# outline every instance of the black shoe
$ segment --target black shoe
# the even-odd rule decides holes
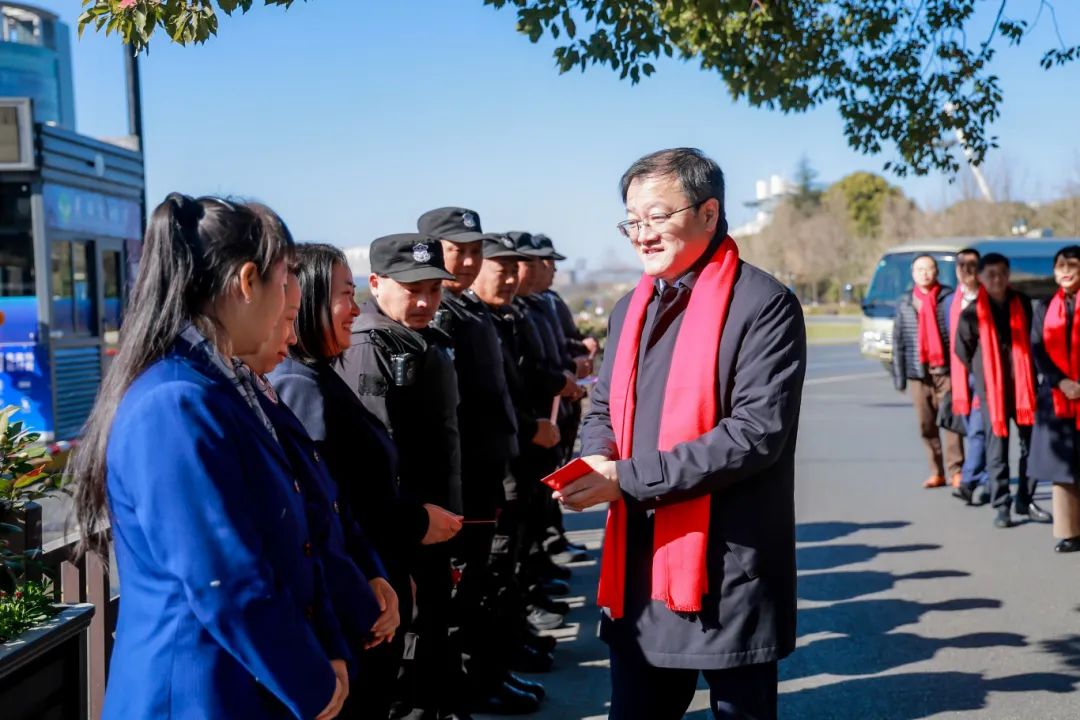
[[[1015,512],[1019,515],[1026,515],[1032,522],[1047,523],[1051,523],[1053,519],[1051,514],[1040,508],[1034,501],[1024,504],[1017,502],[1015,506]]]
[[[970,486],[962,484],[953,490],[952,496],[965,502],[965,504],[970,506],[973,505],[974,491]]]
[[[538,568],[537,573],[540,577],[544,578],[565,580],[569,580],[572,575],[572,571],[568,568],[549,561],[544,563]]]
[[[991,497],[989,491],[984,489],[977,495],[975,501],[972,505],[979,506],[989,504],[991,501]]]
[[[473,720],[473,716],[468,712],[459,709],[459,710],[439,714],[438,720]]]
[[[540,591],[536,591],[529,594],[527,598],[528,605],[528,609],[540,608],[548,612],[564,616],[569,614],[571,607],[564,601],[554,600]],[[542,628],[546,630],[551,628]]]
[[[545,595],[552,596],[564,596],[570,594],[570,586],[566,581],[553,578],[544,581],[540,584],[540,588]]]
[[[530,606],[528,615],[526,619],[531,626],[538,630],[552,630],[561,627],[564,622],[564,616],[558,613],[552,612],[540,607]]]
[[[528,646],[521,646],[510,660],[509,669],[516,672],[533,673],[544,673],[550,671],[555,660],[551,654],[540,652]]]
[[[1068,553],[1080,551],[1080,536],[1072,538],[1062,539],[1056,544],[1054,550],[1057,553]]]
[[[541,653],[553,653],[557,645],[557,639],[549,635],[538,635],[531,632],[526,632],[522,642],[529,647]]]
[[[474,701],[472,708],[474,712],[481,713],[504,715],[526,714],[534,712],[539,709],[540,702],[534,695],[520,690],[505,682],[496,687],[495,691]]]
[[[509,671],[506,676],[505,683],[516,689],[534,696],[538,701],[542,701],[546,696],[546,689],[542,683],[525,679]]]
[[[999,509],[994,521],[994,526],[1001,529],[1013,527],[1013,522],[1010,515],[1010,511],[1008,507],[1004,507]]]

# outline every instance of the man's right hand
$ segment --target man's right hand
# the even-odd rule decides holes
[[[537,419],[537,430],[532,440],[533,444],[546,449],[554,448],[560,442],[561,436],[558,427],[549,420],[545,418]]]
[[[566,380],[564,386],[560,392],[560,396],[573,400],[579,399],[584,395],[584,391],[577,383],[577,378],[573,372],[566,370],[564,376]]]
[[[1080,383],[1069,379],[1064,379],[1059,384],[1059,388],[1069,400],[1076,400],[1080,399]]]
[[[462,517],[452,513],[439,506],[432,504],[423,504],[429,519],[428,529],[421,541],[421,545],[430,545],[445,542],[453,538],[462,528]]]

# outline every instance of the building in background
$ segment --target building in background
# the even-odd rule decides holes
[[[77,438],[92,406],[100,383],[119,344],[121,315],[140,256],[144,211],[144,161],[136,143],[122,145],[80,135],[75,127],[69,28],[49,12],[0,0],[0,283],[0,406],[18,405],[25,423],[56,441]]]
[[[758,179],[755,184],[755,200],[745,203],[746,206],[756,210],[754,219],[729,231],[733,238],[745,237],[758,234],[770,223],[776,208],[782,199],[792,193],[792,187],[782,176],[774,174],[768,179]]]

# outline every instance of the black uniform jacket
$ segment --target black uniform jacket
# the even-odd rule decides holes
[[[794,493],[795,451],[806,357],[805,328],[800,304],[777,280],[747,263],[740,263],[720,344],[717,372],[717,405],[721,420],[713,430],[668,452],[658,452],[659,426],[673,348],[689,295],[656,319],[658,296],[653,297],[646,318],[637,378],[632,457],[616,464],[628,512],[626,608],[624,617],[614,622],[604,613],[600,636],[615,648],[643,651],[649,663],[660,667],[714,669],[771,661],[788,655],[795,646],[796,591]],[[699,614],[677,614],[650,598],[653,509],[669,502],[702,495],[712,496],[707,563],[709,591]],[[630,295],[619,300],[611,316],[608,348],[582,431],[582,455],[617,456],[608,407],[609,387],[620,334]],[[693,274],[678,281],[692,287]]]
[[[318,449],[341,493],[339,505],[356,520],[373,544],[400,594],[400,581],[408,572],[411,551],[418,545],[428,528],[428,515],[420,504],[399,494],[397,474],[397,451],[381,422],[366,408],[328,362],[309,366],[290,358],[282,362],[268,377],[281,399],[303,424]]]
[[[414,331],[386,317],[373,300],[369,300],[353,323],[352,345],[344,354],[338,371],[367,408],[385,424],[394,440],[400,459],[399,475],[403,490],[420,502],[434,504],[456,513],[462,512],[460,464],[460,445],[457,416],[458,390],[449,337],[436,328]]]

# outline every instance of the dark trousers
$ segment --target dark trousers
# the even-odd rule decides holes
[[[992,499],[992,503],[995,508],[1010,508],[1014,504],[1010,489],[1009,448],[1009,437],[999,437],[994,434],[991,428],[990,414],[984,406],[983,411],[986,445],[986,471]],[[1019,443],[1019,480],[1015,503],[1020,506],[1027,506],[1033,499],[1037,480],[1028,477],[1027,467],[1032,431],[1031,426],[1016,426]]]
[[[609,720],[677,720],[683,717],[694,696],[699,672],[703,674],[710,690],[710,708],[714,718],[726,720],[777,720],[777,662],[765,663],[718,670],[703,670],[658,668],[649,664],[639,652],[618,650],[612,646],[610,660],[612,692]]]
[[[455,679],[460,675],[455,671],[460,664],[460,656],[454,659],[449,639],[451,591],[450,551],[443,545],[422,546],[418,551],[411,571],[416,587],[416,605],[407,655],[411,644],[411,662],[407,662],[403,679],[403,691],[405,703],[414,708],[435,709],[440,707],[454,709],[460,688],[454,688]]]

